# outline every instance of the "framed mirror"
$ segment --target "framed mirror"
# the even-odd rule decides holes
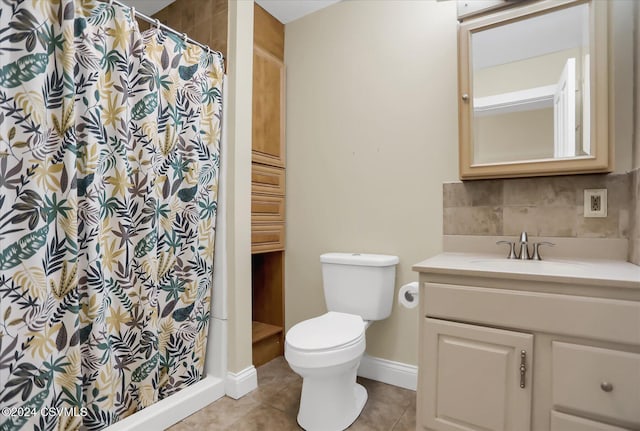
[[[607,2],[595,0],[545,0],[525,3],[481,17],[463,21],[459,26],[459,89],[460,179],[500,178],[602,172],[611,172],[613,159],[608,130],[609,105],[608,101]]]

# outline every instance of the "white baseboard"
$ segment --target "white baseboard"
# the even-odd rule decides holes
[[[406,364],[375,357],[364,355],[362,359],[357,373],[359,376],[374,380],[415,391],[417,387],[417,381],[418,367]]]
[[[257,388],[257,373],[255,367],[252,365],[237,373],[228,372],[225,381],[225,389],[226,395],[234,399],[238,399]]]
[[[106,431],[163,430],[196,412],[211,403],[224,396],[224,382],[219,378],[208,376],[202,380],[168,397],[129,416],[106,428]]]

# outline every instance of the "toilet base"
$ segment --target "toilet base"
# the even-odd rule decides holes
[[[368,397],[366,389],[356,382],[356,374],[359,360],[352,362],[346,370],[337,374],[320,373],[320,375],[303,375],[303,384],[299,411],[297,419],[299,425],[307,431],[340,431],[349,427],[359,416],[363,409]]]
[[[356,400],[357,409],[358,413],[353,420],[347,427],[353,423],[358,418],[364,407],[368,399],[368,394],[365,388],[361,384],[356,383],[354,389]]]

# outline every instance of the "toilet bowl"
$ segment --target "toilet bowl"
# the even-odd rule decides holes
[[[293,371],[303,378],[299,412],[297,419],[300,426],[308,431],[339,431],[348,428],[359,416],[367,400],[367,393],[364,387],[356,383],[357,370],[366,347],[365,332],[371,321],[386,319],[390,315],[395,281],[395,267],[399,260],[397,256],[353,253],[327,253],[319,256],[322,264],[323,286],[328,310],[326,314],[300,322],[289,329],[285,337],[285,357]]]
[[[285,342],[285,357],[292,369],[303,378],[303,384],[299,411],[297,419],[300,426],[308,431],[316,431],[343,430],[353,423],[362,411],[367,399],[366,390],[360,385],[355,383],[357,370],[365,349],[365,323],[360,316],[336,312],[329,312],[324,315],[301,322],[288,331]]]

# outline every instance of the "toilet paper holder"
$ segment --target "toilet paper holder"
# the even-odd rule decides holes
[[[419,293],[419,282],[411,282],[400,287],[398,294],[398,300],[400,304],[404,307],[408,308],[412,308],[416,307],[418,303]]]

